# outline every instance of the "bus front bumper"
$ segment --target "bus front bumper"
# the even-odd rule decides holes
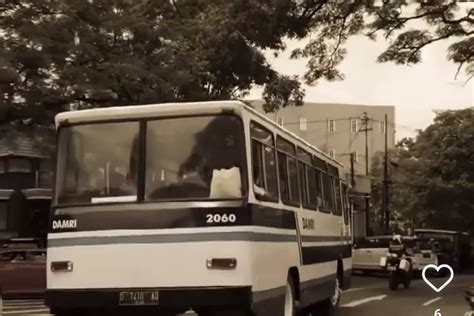
[[[221,307],[227,308],[238,307],[243,307],[250,308],[252,304],[252,291],[250,286],[246,287],[178,288],[138,289],[98,289],[72,290],[68,289],[62,290],[47,290],[45,297],[46,305],[50,307],[52,312],[70,310],[110,310],[123,311],[132,309],[149,310],[167,310],[179,312],[183,312],[190,308],[195,309]],[[152,302],[128,301],[124,303],[123,298],[124,293],[141,293],[144,292],[151,292],[158,293],[158,298],[155,298]]]

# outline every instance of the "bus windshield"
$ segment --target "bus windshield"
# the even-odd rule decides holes
[[[145,133],[140,133],[140,122],[118,122],[76,125],[60,128],[56,194],[57,205],[79,205],[112,202],[136,202],[140,184],[145,187],[144,200],[159,200],[220,199],[239,198],[244,194],[243,181],[243,168],[245,160],[243,126],[239,117],[227,115],[209,116],[166,118],[147,121]],[[145,169],[144,178],[139,176],[139,160],[144,161]],[[146,152],[144,156],[140,151],[140,144],[145,143]],[[140,141],[140,137],[146,137],[144,141]]]
[[[243,128],[241,120],[235,116],[227,115],[223,116],[208,116],[162,119],[148,122],[147,127],[145,200],[211,199],[228,198],[240,198],[243,193],[242,181],[243,177],[242,171],[245,159]]]

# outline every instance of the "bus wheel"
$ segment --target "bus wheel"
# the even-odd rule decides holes
[[[289,274],[287,281],[285,293],[284,314],[282,315],[287,316],[295,316],[295,296],[294,283],[292,278]]]
[[[336,314],[336,310],[339,304],[341,297],[342,291],[341,284],[341,280],[338,275],[335,280],[335,288],[332,296],[322,302],[315,305],[311,312],[311,316],[333,316]]]
[[[201,311],[203,312],[198,311],[198,315],[209,316],[223,316],[221,315],[230,316],[249,316],[253,315],[251,312],[245,309],[237,308],[226,308],[224,309],[220,308],[216,308],[206,311]]]

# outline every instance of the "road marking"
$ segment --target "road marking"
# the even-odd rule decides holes
[[[36,316],[38,312],[43,314],[50,315],[49,313],[50,313],[49,309],[42,308],[44,309],[32,309],[28,310],[12,311],[5,311],[4,310],[3,315],[13,314],[17,315],[18,314],[26,314],[35,313]]]
[[[353,301],[340,307],[355,307],[363,304],[368,303],[372,301],[380,301],[386,298],[388,296],[386,295],[378,295],[380,296],[375,296],[362,299]]]
[[[423,306],[427,306],[431,305],[431,304],[436,302],[442,299],[442,297],[439,297],[435,298],[424,303]]]
[[[364,290],[377,289],[383,288],[386,286],[370,286],[372,287],[368,287],[352,288],[344,291],[344,293],[348,293],[358,291]]]
[[[17,316],[24,315],[51,315],[49,308],[46,307],[43,299],[38,299],[36,300],[7,300],[3,301],[3,311],[4,312],[0,311],[0,315],[19,315]]]

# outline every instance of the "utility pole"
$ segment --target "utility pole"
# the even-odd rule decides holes
[[[350,161],[351,179],[351,186],[354,187],[356,183],[355,182],[354,165],[355,158],[355,154],[356,153],[352,152],[350,154]]]
[[[368,122],[369,120],[367,113],[368,112],[364,112],[361,119],[364,127],[361,131],[365,133],[365,152],[366,174],[368,180],[369,172],[369,158],[368,137],[368,132],[372,130],[369,126]],[[370,197],[368,193],[365,198],[365,204],[366,208],[365,212],[366,222],[366,236],[368,236],[370,232],[369,222],[370,220],[369,212],[370,208]]]
[[[389,234],[390,215],[389,204],[389,192],[388,169],[388,127],[387,122],[388,124],[388,117],[385,113],[384,127],[385,127],[384,133],[385,139],[385,151],[384,162],[383,185],[383,204],[384,224],[384,228],[385,234]]]

